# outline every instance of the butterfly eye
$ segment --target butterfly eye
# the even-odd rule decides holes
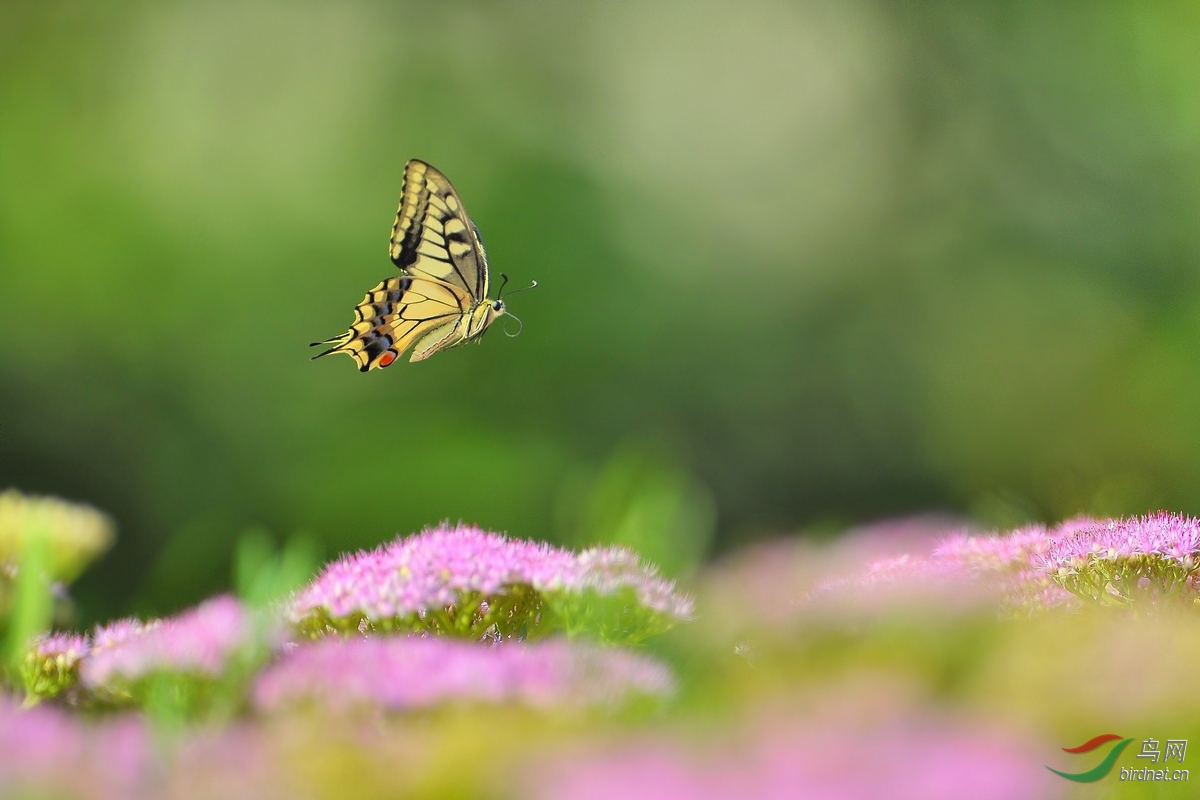
[[[493,307],[494,311],[499,312],[503,310],[504,306],[502,301],[497,300],[493,303]]]

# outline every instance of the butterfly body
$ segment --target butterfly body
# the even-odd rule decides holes
[[[333,345],[315,358],[339,352],[351,355],[362,372],[388,366],[411,347],[410,361],[420,361],[440,351],[480,339],[497,317],[506,313],[503,300],[487,298],[490,286],[486,253],[480,236],[452,185],[442,173],[424,162],[412,159],[406,166],[401,201],[390,239],[389,254],[401,273],[377,284],[355,308],[355,320],[347,332],[316,344]]]

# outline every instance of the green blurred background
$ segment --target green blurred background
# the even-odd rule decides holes
[[[75,588],[83,623],[131,611],[167,612],[229,584],[234,544],[250,530],[315,539],[327,557],[447,518],[565,543],[631,541],[678,572],[706,555],[764,535],[934,509],[956,511],[987,525],[1158,508],[1200,513],[1200,136],[1200,13],[1193,4],[774,2],[687,3],[57,2],[0,2],[0,484],[87,501],[114,514],[119,543]],[[343,331],[365,290],[393,272],[385,250],[406,159],[424,158],[451,176],[485,237],[494,270],[542,287],[511,300],[524,333],[363,376],[344,358],[309,363],[307,343]]]

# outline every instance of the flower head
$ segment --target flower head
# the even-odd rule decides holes
[[[42,634],[35,639],[20,665],[21,679],[29,696],[41,699],[55,697],[74,686],[77,680],[79,663],[90,651],[90,641],[85,635],[72,633]]]
[[[304,701],[315,701],[335,709],[364,706],[396,711],[426,708],[445,703],[520,703],[538,706],[561,704],[609,705],[632,694],[665,694],[672,690],[673,682],[668,668],[649,658],[616,649],[604,649],[559,640],[533,644],[506,642],[489,645],[442,638],[416,637],[380,637],[345,639],[333,637],[299,646],[261,676],[254,691],[255,704],[261,709],[271,710]]]
[[[11,489],[0,493],[0,561],[9,565],[17,563],[28,538],[32,536],[45,536],[49,544],[49,572],[53,578],[68,582],[77,577],[84,567],[111,545],[114,535],[112,522],[108,517],[90,506],[66,502],[57,498],[28,496]]]
[[[660,618],[676,619],[690,613],[690,603],[675,593],[674,584],[663,579],[626,549],[601,548],[578,555],[551,545],[520,540],[462,525],[427,530],[369,551],[361,551],[334,562],[293,598],[287,611],[290,622],[313,637],[331,630],[369,630],[429,632],[475,638],[518,638],[551,621],[546,602],[564,596],[633,594],[634,602]]]
[[[253,643],[254,628],[246,610],[232,597],[222,595],[172,619],[147,623],[124,620],[96,629],[90,655],[79,665],[82,684],[92,689],[107,687],[115,681],[122,682],[134,681],[157,671],[168,671],[213,676],[222,672],[232,657]]]
[[[1053,541],[1045,554],[1037,557],[1036,564],[1062,586],[1083,599],[1107,605],[1128,606],[1136,602],[1155,603],[1175,598],[1191,603],[1200,596],[1200,521],[1175,514],[1159,513],[1154,515],[1116,520],[1074,522],[1070,532]]]
[[[39,658],[51,658],[63,664],[74,665],[90,652],[90,641],[86,635],[70,632],[61,632],[52,634],[44,634],[35,639],[32,650],[36,653]]]

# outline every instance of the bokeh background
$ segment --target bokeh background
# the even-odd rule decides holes
[[[1104,3],[681,2],[567,3],[66,2],[0,2],[0,485],[87,501],[112,513],[119,527],[118,545],[74,587],[83,623],[128,612],[167,613],[228,584],[236,542],[256,530],[281,543],[301,536],[328,556],[448,519],[565,543],[628,541],[676,574],[714,553],[774,532],[827,532],[871,518],[944,510],[986,526],[1161,508],[1200,513],[1200,12],[1187,3]],[[344,358],[309,363],[307,343],[343,331],[364,291],[394,270],[385,253],[406,159],[425,158],[451,176],[486,239],[494,271],[541,287],[511,299],[524,333],[363,376]]]

